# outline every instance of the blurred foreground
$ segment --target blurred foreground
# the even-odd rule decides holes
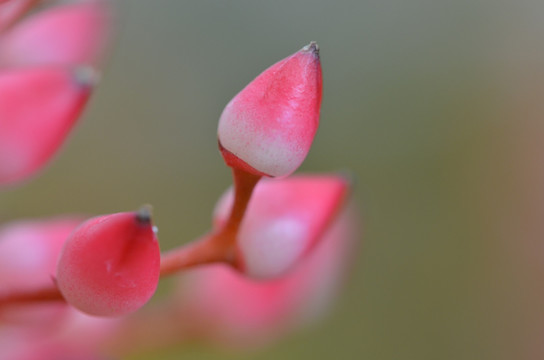
[[[134,0],[121,3],[119,34],[103,81],[73,136],[56,161],[33,181],[12,191],[0,193],[0,214],[2,221],[70,213],[99,214],[136,208],[143,203],[154,204],[162,250],[196,237],[208,228],[214,203],[230,182],[230,174],[217,151],[216,134],[218,116],[229,99],[263,69],[314,39],[320,43],[323,66],[324,88],[320,130],[303,170],[311,172],[348,169],[357,178],[356,201],[362,213],[363,234],[351,276],[332,315],[323,322],[276,345],[247,355],[250,359],[325,359],[336,358],[401,359],[544,359],[544,156],[544,45],[544,3],[536,1],[501,2],[491,1],[434,2],[430,1],[283,1],[191,2]],[[136,355],[135,359],[240,358],[239,353],[229,354],[197,344],[182,348],[166,348],[159,353]]]

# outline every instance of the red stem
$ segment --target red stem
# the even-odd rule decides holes
[[[181,270],[204,264],[216,262],[225,262],[235,265],[235,244],[237,233],[254,189],[261,176],[251,174],[241,170],[233,169],[235,193],[234,203],[229,216],[225,224],[218,232],[206,235],[195,241],[186,244],[162,254],[161,258],[160,273],[161,277],[169,276]],[[54,283],[50,286],[34,290],[9,293],[4,295],[0,294],[0,310],[3,306],[14,304],[59,301],[66,301]]]
[[[62,295],[55,285],[50,286],[46,287],[29,291],[13,292],[5,295],[0,295],[0,307],[7,304],[16,304],[29,303],[40,302],[61,301],[65,301]]]
[[[166,276],[174,273],[180,270],[202,264],[217,262],[235,263],[235,243],[238,230],[245,213],[253,191],[261,176],[251,174],[241,170],[233,169],[234,187],[235,187],[234,202],[229,216],[225,224],[218,232],[207,235],[197,241],[189,243],[176,249],[169,251],[161,257],[161,276]]]

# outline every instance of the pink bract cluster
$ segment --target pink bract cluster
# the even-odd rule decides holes
[[[298,168],[308,153],[319,124],[322,82],[318,45],[313,42],[264,71],[229,102],[219,119],[218,138],[220,152],[233,171],[234,185],[219,199],[214,212],[211,232],[199,239],[161,254],[149,207],[143,207],[138,211],[102,215],[85,221],[79,216],[12,222],[0,227],[0,358],[18,360],[103,359],[125,353],[136,345],[144,348],[196,338],[239,346],[262,344],[319,317],[329,305],[342,281],[355,232],[352,214],[346,207],[352,184],[344,177],[334,174],[288,176]],[[0,186],[13,185],[31,177],[44,168],[62,145],[80,116],[96,84],[103,54],[111,34],[112,7],[108,0],[93,0],[40,4],[40,0],[2,0],[0,4]],[[179,278],[171,295],[164,302],[142,308],[155,293],[160,277],[176,274]]]
[[[343,281],[343,276],[349,263],[349,253],[353,247],[352,242],[356,234],[352,210],[344,210],[342,214],[335,216],[332,224],[325,226],[321,223],[305,225],[309,232],[316,232],[317,243],[303,245],[316,247],[290,264],[292,268],[281,276],[264,280],[251,278],[227,266],[215,265],[191,271],[181,279],[179,299],[181,305],[179,322],[185,317],[194,319],[199,336],[210,337],[223,343],[242,346],[261,343],[277,337],[289,330],[317,319],[322,316],[331,303]],[[278,206],[282,203],[287,208],[303,204],[292,204],[287,195],[292,191],[293,187],[307,182],[310,187],[317,185],[310,176],[286,181],[292,184],[262,184],[259,196],[255,198],[254,205],[262,209],[266,207],[267,195],[277,194],[281,199],[274,204]],[[275,222],[282,223],[288,217],[289,209],[281,214],[274,214],[273,211],[262,213],[264,222],[271,224]],[[338,181],[336,185],[343,186],[343,179],[317,179],[317,182]],[[273,243],[278,241],[282,247],[285,239],[279,236],[268,240]],[[223,198],[218,205],[221,209],[229,201]],[[304,238],[298,239],[288,236],[288,240],[305,242]],[[302,214],[293,212],[293,222]],[[319,210],[323,211],[330,204],[323,204]],[[216,214],[216,221],[221,221],[222,214]],[[263,231],[271,230],[269,226],[265,225]],[[331,184],[321,184],[325,187]],[[325,220],[332,220],[332,216]]]
[[[0,27],[0,185],[13,183],[24,179],[40,170],[51,158],[62,144],[81,113],[98,78],[98,73],[95,67],[105,45],[109,10],[101,1],[90,1],[64,5],[38,12],[16,24],[10,24],[10,16],[17,16],[19,7],[24,8],[29,1],[13,0],[0,5]]]

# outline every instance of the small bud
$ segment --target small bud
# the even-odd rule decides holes
[[[257,185],[238,234],[237,245],[237,265],[241,271],[254,278],[276,278],[286,273],[313,248],[336,215],[342,204],[348,189],[348,183],[343,177],[332,176],[301,176],[278,180],[264,180]],[[220,201],[216,208],[214,224],[219,227],[223,224],[230,211],[233,199],[231,190]]]
[[[318,127],[322,88],[321,69],[317,44],[313,42],[294,54],[268,68],[250,83],[228,103],[219,120],[218,133],[219,146],[227,165],[258,175],[281,177],[291,174],[301,165],[309,150]]]
[[[81,82],[80,71],[56,67],[43,67],[27,69],[14,69],[0,73],[0,186],[22,180],[40,170],[50,159],[62,144],[76,121],[89,97],[93,82]]]
[[[78,228],[70,237],[63,248],[57,269],[57,281],[59,289],[69,304],[88,314],[102,316],[119,316],[135,311],[144,305],[155,292],[159,280],[160,254],[158,242],[153,230],[149,215],[143,216],[143,210],[138,212],[120,213],[90,219]]]
[[[109,32],[109,23],[110,9],[105,1],[88,1],[79,3],[53,7],[50,9],[36,13],[3,35],[0,45],[0,62],[3,66],[40,65],[52,64],[61,65],[68,65],[97,64],[105,47],[106,39]]]

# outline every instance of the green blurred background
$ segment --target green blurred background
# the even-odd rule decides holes
[[[163,250],[189,240],[209,229],[211,211],[219,195],[230,185],[230,174],[217,151],[216,124],[224,105],[259,72],[315,39],[321,48],[324,84],[321,124],[311,151],[300,172],[350,171],[357,180],[355,198],[363,230],[351,274],[331,314],[315,327],[293,334],[264,349],[243,354],[197,345],[169,348],[135,357],[139,359],[219,358],[284,359],[544,359],[543,268],[544,232],[540,223],[544,216],[544,201],[543,67],[544,2],[538,1],[325,0],[228,1],[127,0],[119,5],[117,37],[102,82],[81,122],[55,161],[33,181],[0,194],[0,216],[5,220],[70,213],[99,214],[135,209],[143,203],[153,204]]]

